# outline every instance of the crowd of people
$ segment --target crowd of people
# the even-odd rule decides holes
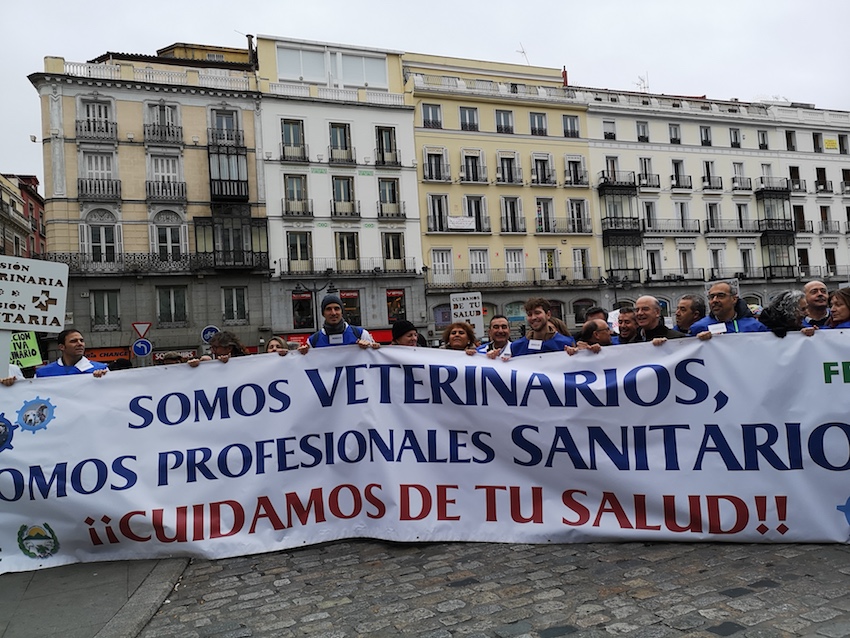
[[[513,357],[539,353],[563,351],[571,355],[586,349],[598,352],[604,347],[642,342],[660,345],[671,339],[694,337],[704,341],[725,333],[771,332],[780,338],[796,330],[811,337],[817,330],[850,328],[850,288],[840,288],[830,292],[822,281],[810,281],[800,290],[785,290],[776,295],[767,307],[752,309],[739,296],[736,281],[717,281],[710,286],[706,299],[696,294],[685,294],[677,302],[674,327],[668,327],[664,322],[661,303],[652,295],[640,296],[632,306],[618,308],[615,332],[606,309],[598,307],[588,309],[582,326],[573,335],[564,322],[552,315],[550,301],[541,297],[530,298],[525,305],[527,326],[522,337],[511,341],[511,324],[505,315],[496,315],[490,318],[486,337],[479,338],[468,322],[453,322],[443,330],[441,348],[507,361]],[[266,343],[265,352],[285,356],[295,349],[305,355],[313,348],[352,345],[365,349],[382,347],[365,328],[349,324],[344,318],[343,305],[338,295],[329,294],[321,301],[323,327],[303,343],[287,342],[275,335]],[[58,334],[59,359],[36,370],[35,377],[44,377],[86,374],[101,378],[108,370],[129,368],[121,359],[112,367],[85,357],[85,340],[79,330],[71,328]],[[232,358],[247,355],[246,349],[232,332],[220,331],[209,340],[210,354],[185,361],[178,352],[168,352],[163,355],[163,365],[185,363],[193,367],[212,358],[224,363]],[[400,319],[392,326],[392,345],[425,347],[427,343],[412,322]],[[11,365],[9,373],[0,383],[7,386],[24,377],[17,366]]]

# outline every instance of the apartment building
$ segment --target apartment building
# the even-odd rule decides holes
[[[0,175],[0,254],[28,258],[44,251],[45,238],[42,217],[44,202],[37,190],[39,180],[34,176],[19,176],[11,174]]]
[[[405,75],[415,103],[415,137],[420,185],[419,202],[423,218],[423,243],[432,337],[450,322],[449,294],[459,291],[482,291],[486,317],[500,312],[519,322],[524,321],[523,304],[528,297],[541,295],[551,299],[555,316],[567,318],[576,308],[589,307],[602,275],[598,214],[588,171],[587,105],[575,99],[558,71],[536,67],[482,62],[417,54],[404,54]]]
[[[405,53],[405,71],[416,109],[416,143],[420,153],[420,198],[429,313],[435,333],[449,321],[448,295],[463,290],[481,290],[487,314],[499,312],[522,321],[521,302],[529,296],[543,296],[551,300],[555,313],[575,326],[591,304],[611,308],[633,303],[643,293],[657,296],[668,313],[682,293],[703,291],[707,280],[736,276],[747,301],[765,305],[778,290],[800,286],[808,278],[823,278],[834,286],[850,278],[850,161],[848,154],[849,113],[820,110],[809,104],[757,103],[567,86],[565,74],[553,69]]]
[[[367,327],[379,341],[390,342],[393,322],[406,319],[423,328],[427,323],[422,266],[420,214],[418,205],[412,106],[405,102],[400,52],[260,36],[257,45],[262,96],[261,137],[266,213],[268,219],[273,331],[300,342],[321,326],[320,300],[329,290],[339,291],[349,322]]]
[[[44,130],[46,259],[68,263],[70,272],[66,323],[85,333],[92,358],[130,357],[130,344],[138,337],[131,324],[149,322],[154,354],[140,363],[156,362],[164,350],[199,353],[203,346],[201,332],[208,324],[233,331],[251,348],[271,332],[268,280],[270,270],[265,212],[259,196],[258,176],[261,172],[255,138],[259,120],[254,55],[250,42],[246,50],[178,44],[159,50],[155,56],[109,52],[84,64],[48,56],[43,71],[29,76],[40,97]]]

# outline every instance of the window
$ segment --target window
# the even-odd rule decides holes
[[[581,279],[585,280],[593,278],[590,274],[590,262],[589,249],[585,248],[572,248],[574,279]]]
[[[700,126],[700,137],[702,146],[712,146],[711,127],[707,126]]]
[[[470,265],[470,275],[471,281],[478,282],[488,281],[489,263],[488,249],[470,249],[469,253]]]
[[[362,325],[359,291],[355,290],[341,290],[339,294],[342,302],[344,318],[353,325]]]
[[[331,123],[329,131],[330,135],[330,151],[329,162],[351,163],[354,162],[355,157],[350,138],[350,126],[346,123]]]
[[[823,153],[823,137],[821,133],[812,133],[813,143],[813,151],[816,153]]]
[[[757,138],[760,151],[761,150],[768,150],[769,146],[768,145],[768,132],[765,130],[757,130]]]
[[[546,114],[544,113],[530,112],[530,129],[531,135],[542,136],[547,136],[547,127]]]
[[[329,76],[333,85],[340,86],[360,86],[374,88],[384,88],[388,87],[387,76],[387,68],[385,56],[354,55],[346,52],[288,48],[277,47],[277,63],[279,79],[287,81],[328,84]]]
[[[648,122],[644,121],[636,121],[636,133],[638,142],[643,142],[645,143],[650,141],[649,134],[649,127]]]
[[[217,153],[209,152],[210,174],[210,179],[214,181],[223,182],[246,182],[245,187],[245,193],[247,196],[247,155],[236,152],[227,152],[227,148],[223,148],[223,152]],[[214,190],[217,187],[213,185]]]
[[[182,141],[182,130],[178,125],[176,105],[158,104],[148,106],[148,120],[150,124],[145,130],[145,139],[156,142],[178,142]]]
[[[478,109],[473,107],[460,107],[460,116],[461,130],[468,131],[479,131],[478,116]]]
[[[604,139],[609,140],[616,140],[616,125],[614,121],[603,121],[603,135]]]
[[[564,137],[572,138],[576,138],[580,137],[579,122],[578,116],[568,115],[564,115],[563,119]]]
[[[644,223],[647,230],[653,229],[657,227],[657,219],[655,201],[643,201],[643,205]]]
[[[406,320],[406,314],[405,293],[404,289],[386,289],[387,317],[388,323],[393,324],[398,321]]]
[[[585,162],[583,156],[576,156],[568,155],[564,157],[566,169],[565,174],[565,186],[570,186],[587,185],[588,182],[585,167]]]
[[[556,249],[544,248],[539,250],[540,260],[540,278],[543,280],[556,280],[558,277],[559,264],[558,266],[558,255]]]
[[[99,331],[120,330],[119,297],[119,290],[106,290],[104,291],[91,291],[92,330]]]
[[[359,249],[358,232],[335,232],[337,267],[338,270],[358,270]]]
[[[551,185],[552,186],[556,185],[555,175],[552,169],[552,158],[547,154],[542,154],[536,153],[532,155],[532,178],[531,180],[533,184]]]
[[[312,292],[301,289],[297,289],[291,294],[292,302],[292,314],[293,328],[297,330],[302,329],[315,329],[314,317],[313,316],[314,311],[313,296]]]
[[[82,226],[80,230],[81,248],[81,253],[89,255],[93,263],[110,263],[116,261],[116,256],[121,254],[121,236],[120,227],[117,223],[114,215],[108,211],[100,209],[90,212],[86,219],[87,224]]]
[[[312,270],[311,237],[311,232],[294,231],[292,232],[287,232],[287,252],[290,272],[309,272]]]
[[[690,272],[692,265],[693,260],[692,251],[688,249],[684,250],[679,250],[679,259],[680,267],[682,274],[686,275]]]
[[[579,199],[570,199],[568,202],[568,231],[572,233],[591,233],[592,229],[590,217],[587,213],[586,201]]]
[[[237,115],[234,111],[220,110],[212,111],[212,122],[213,126],[210,132],[210,136],[209,143],[216,145],[240,145],[242,142],[242,137],[237,125]]]
[[[187,322],[187,311],[186,304],[187,296],[185,287],[163,287],[157,288],[158,312],[157,320],[158,318],[159,327],[183,327]]]
[[[466,216],[471,217],[475,220],[474,228],[475,232],[490,232],[489,217],[487,213],[486,200],[483,196],[464,196],[464,211]]]
[[[715,229],[719,229],[720,225],[720,208],[718,203],[712,203],[707,203],[706,206],[707,220],[710,228]]]
[[[452,282],[452,251],[449,249],[431,249],[432,279],[434,284],[447,284]]]
[[[395,128],[391,127],[376,127],[376,135],[377,145],[375,161],[377,165],[400,166],[400,159],[397,150]]]
[[[505,250],[505,256],[506,276],[509,281],[520,281],[523,279],[524,267],[524,249],[510,248]]]
[[[848,154],[848,135],[844,134],[839,134],[838,139],[839,153],[844,155]]]
[[[460,180],[463,182],[487,182],[486,171],[481,161],[481,152],[477,150],[475,151],[463,151],[462,154],[463,163],[460,170]]]
[[[247,288],[243,287],[222,287],[222,296],[223,320],[226,325],[244,324],[248,322],[247,303]]]
[[[109,103],[103,102],[85,102],[83,105],[83,120],[77,122],[77,134],[79,137],[100,139],[114,139],[117,134],[117,125],[111,121],[111,108]]]
[[[284,175],[285,203],[285,212],[289,213],[300,214],[311,212],[308,207],[306,191],[306,175]]]
[[[504,152],[499,154],[499,165],[497,169],[496,179],[497,183],[513,184],[518,183],[522,183],[522,173],[521,169],[517,167],[517,158],[515,153]]]
[[[353,177],[348,177],[334,176],[332,179],[333,201],[333,208],[332,213],[336,215],[351,216],[355,216],[359,214],[357,203],[354,199],[353,190]]]
[[[87,153],[83,154],[84,166],[84,177],[96,180],[111,180],[113,176],[112,168],[113,164],[113,155],[110,153]]]
[[[386,233],[382,233],[382,245],[383,251],[384,269],[391,272],[396,271],[403,271],[405,255],[404,250],[404,237],[403,233],[390,232]]]
[[[536,222],[537,228],[537,232],[557,232],[557,227],[552,199],[546,198],[537,198],[536,203],[537,217]]]
[[[282,147],[281,160],[288,161],[307,161],[307,150],[304,141],[304,124],[302,120],[284,119],[281,123]]]
[[[681,135],[680,124],[668,124],[669,138],[671,144],[681,144]]]
[[[514,197],[502,197],[501,202],[502,211],[501,222],[501,232],[506,233],[525,233],[525,221],[522,215],[522,210],[521,199]]]
[[[689,220],[689,216],[688,203],[684,201],[678,201],[674,202],[674,206],[675,216],[676,220],[683,224]]]
[[[647,250],[646,257],[647,255],[647,269],[650,275],[654,278],[659,274],[661,259],[661,252],[658,250]]]
[[[446,150],[443,148],[431,148],[425,147],[425,156],[424,179],[431,181],[450,181],[451,177],[450,172],[450,168],[446,160]]]
[[[736,128],[729,128],[730,140],[730,146],[733,148],[741,148],[741,136],[740,129]]]
[[[431,128],[438,129],[442,128],[441,111],[440,105],[430,104],[422,104],[423,120],[423,126],[426,128]]]
[[[399,202],[399,180],[394,178],[382,178],[378,180],[379,196],[379,213],[384,216],[401,216],[403,211]]]
[[[428,194],[428,232],[444,232],[448,230],[448,219],[447,221],[448,210],[447,195],[436,195]]]
[[[785,130],[786,146],[786,150],[791,151],[796,151],[796,132],[792,130]]]
[[[512,111],[502,110],[495,110],[496,126],[497,133],[514,133],[513,119],[513,115]]]
[[[153,236],[152,245],[153,251],[161,261],[179,261],[188,251],[188,244],[187,229],[181,218],[174,211],[161,211],[154,217],[152,229]]]

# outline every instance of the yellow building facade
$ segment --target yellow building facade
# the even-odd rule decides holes
[[[575,308],[600,281],[601,248],[596,205],[588,177],[587,106],[576,100],[561,76],[551,69],[405,53],[404,66],[407,90],[415,106],[415,139],[419,169],[419,205],[423,218],[423,255],[427,266],[426,283],[435,332],[448,322],[448,293],[460,290],[481,290],[488,316],[498,312],[520,320],[523,302],[532,295],[549,298],[555,315],[571,320]]]

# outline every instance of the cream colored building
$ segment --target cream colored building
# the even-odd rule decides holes
[[[269,264],[265,212],[257,191],[258,160],[255,138],[258,120],[255,62],[251,49],[234,49],[178,44],[158,51],[156,56],[108,53],[83,64],[54,57],[46,57],[44,71],[29,76],[41,99],[46,198],[47,259],[68,263],[71,272],[66,321],[84,332],[93,356],[129,355],[130,345],[138,336],[130,324],[149,322],[154,357],[141,358],[140,365],[152,363],[163,350],[202,351],[201,330],[209,325],[234,331],[250,347],[271,331],[268,285]]]

